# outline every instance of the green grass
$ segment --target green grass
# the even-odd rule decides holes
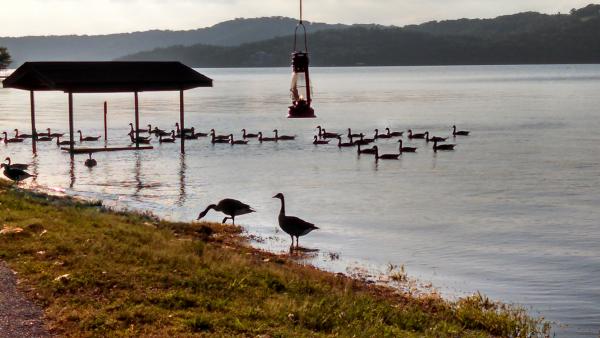
[[[21,227],[24,231],[17,234],[0,235],[0,258],[19,274],[21,289],[44,308],[47,326],[53,333],[64,336],[234,336],[305,337],[334,336],[380,337],[451,337],[528,336],[547,329],[542,322],[531,318],[522,310],[492,302],[480,295],[449,302],[434,295],[415,297],[382,287],[369,286],[362,282],[299,265],[287,259],[250,248],[239,235],[239,228],[207,223],[169,223],[144,214],[107,211],[97,203],[88,203],[21,191],[0,182],[0,226]]]

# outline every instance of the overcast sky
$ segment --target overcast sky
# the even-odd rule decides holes
[[[298,17],[298,0],[0,0],[0,36],[83,34],[102,34],[157,29],[183,30],[210,26],[216,23],[238,17],[284,16]],[[583,7],[594,0],[305,0],[305,16],[307,20],[331,23],[375,23],[399,26],[433,20],[464,18],[485,18],[525,11],[536,11],[546,13],[568,12],[572,8]]]

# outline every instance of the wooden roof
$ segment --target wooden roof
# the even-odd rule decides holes
[[[3,81],[4,87],[33,91],[61,91],[75,93],[99,93],[184,90],[200,87],[212,87],[212,80],[180,62],[26,62]]]

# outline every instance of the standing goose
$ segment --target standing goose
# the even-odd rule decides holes
[[[231,145],[246,145],[248,144],[248,140],[234,140],[233,134],[230,134],[229,137],[230,137],[229,141]]]
[[[90,151],[89,156],[89,157],[84,163],[85,166],[91,168],[91,167],[95,167],[97,165],[97,161],[96,160],[92,158],[92,154]]]
[[[318,145],[330,144],[328,143],[331,141],[327,140],[318,140],[318,136],[316,135],[315,134],[313,144]]]
[[[371,148],[365,149],[361,149],[361,145],[359,144],[358,143],[358,147],[357,151],[358,155],[363,154],[376,154],[377,151],[376,146],[375,146]]]
[[[81,130],[78,130],[77,133],[79,133],[80,138],[80,142],[98,141],[101,137],[102,136],[94,137],[89,136],[83,137]],[[130,135],[132,139],[134,138],[132,137],[134,136]]]
[[[399,137],[403,136],[404,132],[391,132],[389,127],[385,129],[387,133],[390,137]]]
[[[409,135],[408,136],[409,139],[425,139],[425,133],[421,133],[413,134],[413,132],[410,128],[408,131]]]
[[[355,145],[352,141],[352,139],[351,138],[349,143],[343,143],[342,140],[341,136],[338,136],[338,145],[336,145],[340,148],[345,147],[353,147]]]
[[[21,143],[25,140],[24,139],[20,138],[8,138],[8,136],[6,132],[1,133],[4,135],[4,143]]]
[[[398,160],[400,155],[401,154],[387,154],[379,155],[378,147],[376,146],[372,147],[375,149],[375,158],[376,162],[381,159],[382,160]]]
[[[211,209],[221,212],[229,216],[224,218],[222,222],[224,224],[230,218],[235,226],[235,217],[255,212],[249,205],[245,204],[240,201],[233,199],[226,198],[222,200],[217,204],[212,204],[208,206],[205,210],[200,213],[197,219],[198,220],[202,219]]]
[[[457,131],[457,129],[456,125],[453,125],[452,130],[453,128],[453,136],[469,136],[470,132],[471,131]]]
[[[296,136],[282,135],[278,135],[278,131],[279,130],[275,129],[273,131],[275,134],[275,138],[278,140],[295,140]]]
[[[6,164],[11,168],[23,170],[25,170],[28,168],[28,164],[12,163],[10,157],[6,157],[5,160],[5,162],[9,162]]]
[[[305,221],[297,217],[291,216],[287,216],[285,212],[285,201],[283,193],[279,193],[273,197],[281,200],[281,207],[280,212],[278,218],[279,225],[282,230],[291,236],[292,241],[291,248],[293,248],[294,244],[294,237],[296,237],[296,248],[300,247],[299,246],[299,237],[306,235],[314,230],[320,229],[313,224]]]
[[[386,134],[379,134],[379,130],[377,129],[374,130],[375,134],[374,139],[387,139],[391,138],[391,136]]]
[[[437,145],[437,141],[434,141],[434,143],[433,148],[434,152],[441,151],[453,151],[456,145],[454,144],[447,144]]]
[[[430,137],[430,135],[428,131],[426,131],[425,134],[426,138],[426,142],[436,142],[434,141],[441,142],[445,142],[448,138],[437,137],[437,136]]]
[[[356,138],[360,137],[361,133],[357,134],[352,134],[351,129],[352,128],[348,128],[348,132],[347,137],[350,138]]]
[[[259,142],[277,142],[277,139],[275,138],[267,137],[263,137],[263,136],[262,132],[259,132],[258,135]]]
[[[15,138],[19,139],[32,138],[32,135],[28,134],[20,134],[18,129],[14,129],[15,133]]]
[[[57,146],[65,145],[69,145],[75,142],[72,142],[68,140],[60,141],[61,136],[56,136],[56,142]]]
[[[34,176],[28,173],[23,170],[14,168],[4,163],[0,164],[0,168],[4,168],[4,170],[3,174],[9,179],[17,183]]]
[[[403,141],[401,140],[399,140],[399,146],[400,154],[402,154],[404,152],[415,153],[417,149],[418,148],[410,147],[403,147]]]
[[[246,133],[246,129],[242,129],[243,137],[244,139],[249,138],[257,138],[258,136],[258,134]]]

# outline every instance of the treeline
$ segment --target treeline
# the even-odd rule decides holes
[[[309,35],[309,45],[313,65],[324,66],[351,66],[432,65],[561,63],[600,63],[600,5],[590,5],[567,14],[548,15],[537,13],[523,13],[484,20],[457,20],[425,23],[421,25],[404,27],[358,26],[342,29],[320,31]],[[179,60],[194,67],[260,67],[289,65],[289,56],[293,39],[287,36],[231,47],[218,47],[201,44],[186,47],[178,46],[157,49],[128,56],[123,60]]]
[[[0,70],[5,69],[9,66],[12,60],[7,48],[0,46]]]

